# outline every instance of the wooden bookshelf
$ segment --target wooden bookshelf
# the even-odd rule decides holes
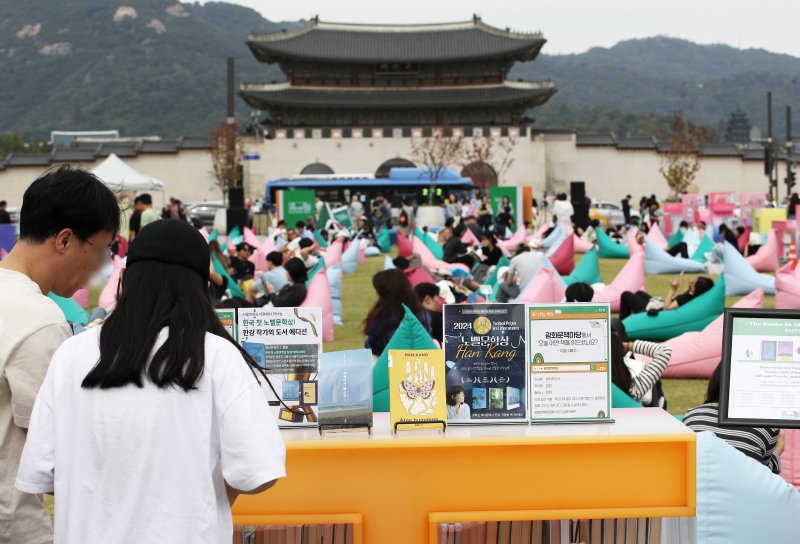
[[[450,426],[444,434],[439,431],[408,431],[395,435],[390,431],[388,414],[376,414],[373,436],[362,433],[334,434],[321,438],[315,428],[282,430],[287,448],[287,477],[264,494],[240,497],[232,508],[236,525],[257,525],[314,523],[353,523],[355,543],[381,544],[438,542],[439,523],[486,521],[635,518],[654,518],[695,515],[695,434],[661,409],[614,409],[615,424]]]

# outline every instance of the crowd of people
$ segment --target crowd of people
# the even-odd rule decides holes
[[[377,233],[395,223],[388,200],[378,196],[367,205],[356,195],[348,206],[351,229],[332,219],[318,226],[314,216],[290,225],[278,221],[271,234],[274,250],[265,255],[264,270],[257,272],[252,256],[256,248],[244,241],[234,245],[206,239],[187,220],[180,201],[174,199],[158,213],[149,194],[136,197],[129,225],[127,256],[116,305],[101,326],[74,336],[47,292],[69,298],[120,251],[121,212],[117,199],[93,174],[62,165],[34,181],[25,194],[20,215],[19,240],[0,267],[0,368],[5,376],[0,397],[0,534],[14,542],[49,542],[54,532],[38,493],[59,493],[54,529],[58,539],[65,542],[100,541],[174,542],[187,539],[210,543],[231,539],[230,506],[239,493],[261,493],[285,475],[285,446],[262,393],[259,369],[250,356],[227,334],[213,311],[214,307],[297,307],[306,300],[308,275],[324,256],[320,242],[338,239],[377,247]],[[519,243],[505,267],[501,244],[520,222],[506,197],[493,211],[486,196],[472,199],[450,195],[444,207],[446,222],[436,235],[445,262],[467,269],[462,273],[425,267],[419,254],[397,258],[371,279],[376,300],[360,323],[365,345],[378,358],[410,310],[434,341],[442,343],[442,306],[473,300],[490,273],[498,276],[497,302],[513,302],[543,266],[544,256],[537,243]],[[662,344],[628,339],[622,319],[637,312],[671,311],[713,288],[713,280],[701,276],[690,280],[681,292],[682,278],[676,278],[663,299],[643,291],[623,293],[619,316],[611,321],[611,381],[641,405],[666,408],[667,402],[660,379],[672,356],[672,349]],[[685,424],[696,431],[709,430],[775,472],[779,472],[783,433],[775,428],[722,428],[718,425],[720,369],[716,368],[703,403],[687,412]],[[608,232],[623,237],[630,226],[638,226],[640,244],[649,225],[659,220],[659,204],[654,196],[639,203],[646,221],[637,221],[623,201],[627,225]],[[545,234],[572,222],[573,208],[563,193],[556,196]],[[398,231],[409,233],[415,227],[416,203],[404,201],[396,221]],[[575,282],[566,289],[566,302],[590,302],[595,294],[591,285]],[[452,389],[447,394],[448,412],[461,419],[469,409],[462,390]],[[734,231],[719,229],[723,240],[736,240]],[[469,233],[480,243],[473,248],[463,240]],[[0,202],[0,224],[8,217],[4,202]],[[705,224],[679,226],[705,232]],[[521,223],[532,234],[535,222]]]

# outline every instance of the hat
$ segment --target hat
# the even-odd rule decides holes
[[[136,263],[152,261],[178,265],[195,271],[206,281],[209,277],[210,251],[208,245],[200,232],[187,223],[175,220],[163,219],[149,224],[142,228],[134,240],[130,244],[127,256],[127,268]]]

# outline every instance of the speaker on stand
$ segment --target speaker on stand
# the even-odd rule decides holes
[[[589,211],[590,205],[589,201],[586,197],[585,188],[585,182],[579,181],[574,181],[570,183],[570,198],[574,211],[572,218],[575,227],[585,230],[589,225]]]

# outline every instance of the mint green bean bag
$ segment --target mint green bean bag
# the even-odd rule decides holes
[[[600,275],[598,254],[596,249],[593,247],[586,252],[570,274],[564,277],[564,280],[567,285],[580,282],[586,283],[590,285],[597,283],[601,283],[603,281]]]
[[[598,249],[599,249],[599,258],[610,258],[627,259],[631,256],[627,245],[614,242],[602,229],[597,229],[596,232]]]
[[[88,322],[88,315],[86,312],[74,299],[61,297],[51,292],[47,296],[56,303],[64,314],[66,321],[70,323],[78,323],[85,326]]]
[[[435,349],[440,348],[413,313],[404,305],[405,316],[392,336],[384,350],[373,367],[373,412],[389,412],[389,382],[388,359],[389,350],[396,349],[416,350]]]
[[[687,332],[700,331],[715,319],[723,313],[725,305],[725,288],[724,275],[720,275],[712,289],[684,305],[672,310],[665,310],[660,312],[655,316],[650,316],[646,313],[634,314],[623,320],[627,335],[630,340],[634,339],[656,341],[665,341]]]

